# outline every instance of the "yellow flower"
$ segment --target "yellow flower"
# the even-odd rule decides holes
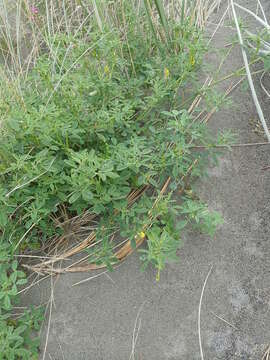
[[[170,75],[170,73],[169,69],[165,67],[164,70],[164,77],[166,81]]]
[[[140,232],[139,235],[141,239],[145,238],[145,233],[144,232]]]
[[[135,235],[135,239],[144,239],[146,235],[145,234],[142,230],[141,232],[140,232]]]
[[[195,59],[193,55],[191,53],[190,56],[190,64],[193,66],[195,63]]]
[[[104,68],[105,75],[106,73],[107,75],[110,74],[110,69],[108,65],[106,64]]]

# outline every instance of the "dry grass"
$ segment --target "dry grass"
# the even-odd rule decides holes
[[[244,47],[245,43],[243,37],[240,27],[236,11],[236,7],[246,12],[254,17],[258,22],[264,26],[267,31],[269,31],[270,27],[265,17],[264,10],[259,0],[258,3],[263,13],[264,19],[262,19],[250,10],[235,3],[234,0],[231,0],[231,6],[236,27],[239,41],[241,48],[244,63],[248,80],[249,85],[252,95],[253,100],[256,107],[257,112],[263,128],[268,141],[270,142],[270,133],[267,124],[265,120],[264,114],[257,95],[252,77],[249,64],[248,57],[247,53]],[[269,44],[264,44],[263,42],[264,49],[259,49],[259,52],[265,52],[268,54],[270,53],[269,48]]]
[[[0,52],[4,61],[4,69],[7,76],[11,76],[14,80],[16,76],[27,76],[29,69],[32,67],[46,46],[51,52],[53,40],[58,34],[72,34],[78,37],[82,35],[80,31],[84,25],[92,19],[96,20],[100,29],[101,35],[105,25],[120,26],[117,14],[122,6],[122,0],[117,0],[109,5],[104,1],[95,2],[97,1],[88,2],[81,0],[62,1],[40,0],[35,2],[35,7],[30,0],[1,0],[3,6],[0,12]],[[178,21],[183,17],[189,17],[191,22],[195,24],[202,29],[211,15],[220,5],[221,0],[197,0],[193,1],[181,0],[171,0],[165,2],[161,1],[164,5],[164,11],[167,18],[172,18]],[[135,11],[139,14],[139,10],[143,5],[143,1],[139,0],[134,2]],[[158,12],[153,12],[153,22],[158,21]],[[57,60],[57,53],[51,53],[52,59]],[[40,11],[41,7],[45,13],[41,16]]]
[[[269,345],[265,352],[262,358],[262,360],[270,360],[270,347]]]

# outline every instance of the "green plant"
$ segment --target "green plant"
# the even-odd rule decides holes
[[[180,211],[185,217],[186,221],[192,223],[197,228],[205,233],[209,234],[210,236],[214,235],[217,225],[222,224],[222,218],[219,213],[215,212],[210,212],[207,206],[203,203],[195,200],[186,198],[182,206]]]
[[[149,263],[153,263],[157,270],[156,280],[159,281],[160,277],[160,273],[164,268],[167,261],[173,261],[177,260],[176,252],[179,247],[179,238],[175,238],[170,235],[166,230],[167,229],[162,229],[158,226],[154,226],[147,234],[147,245],[148,249],[142,249],[138,251],[145,253],[141,257],[141,259],[144,263],[145,268]]]
[[[31,247],[38,235],[43,240],[54,233],[55,226],[50,214],[57,213],[61,203],[72,213],[79,214],[88,209],[97,215],[110,216],[122,205],[124,209],[127,205],[124,200],[133,188],[149,184],[158,189],[166,177],[172,173],[175,187],[179,178],[186,172],[197,154],[189,154],[186,138],[193,141],[203,137],[204,127],[197,123],[192,123],[186,111],[167,113],[161,111],[174,95],[179,86],[184,86],[200,62],[203,48],[200,36],[196,29],[191,30],[187,24],[182,24],[186,34],[185,44],[175,36],[174,42],[178,41],[178,52],[174,55],[165,50],[161,54],[157,48],[149,49],[148,40],[134,30],[136,26],[130,6],[126,4],[126,17],[129,21],[130,29],[127,33],[129,48],[121,40],[118,28],[110,30],[99,39],[99,32],[93,29],[91,33],[91,48],[87,56],[81,57],[89,47],[87,43],[65,35],[55,37],[54,44],[58,54],[58,62],[52,70],[47,54],[40,57],[24,85],[24,105],[7,100],[6,105],[10,110],[1,129],[3,141],[1,145],[2,206],[1,227],[11,233],[14,250],[24,248],[26,241]],[[72,48],[67,57],[65,50],[66,44],[71,44]],[[133,66],[125,60],[130,58],[131,52]],[[14,220],[8,223],[8,216]],[[189,50],[184,52],[184,44]],[[168,144],[168,135],[172,145]]]
[[[61,11],[54,2],[41,1],[31,18],[32,37],[35,50],[26,62],[26,71],[23,65],[7,61],[1,72],[9,74],[1,79],[6,96],[1,98],[0,113],[3,120],[0,129],[0,232],[2,251],[0,255],[0,308],[3,319],[0,325],[0,338],[5,340],[5,358],[18,358],[19,351],[25,347],[26,358],[36,358],[37,345],[28,343],[31,331],[38,327],[39,320],[31,320],[29,311],[17,320],[11,318],[11,310],[18,298],[17,286],[24,285],[26,277],[14,259],[17,254],[40,250],[52,239],[57,243],[70,238],[70,231],[76,240],[86,245],[90,264],[94,267],[106,266],[110,269],[123,257],[122,253],[127,248],[135,249],[144,239],[148,240],[142,256],[145,266],[151,262],[157,270],[157,280],[166,262],[175,259],[183,227],[192,222],[211,235],[219,221],[216,215],[212,216],[201,202],[185,198],[180,207],[171,200],[176,190],[204,174],[209,157],[214,159],[213,142],[203,123],[196,120],[189,110],[190,102],[183,106],[178,88],[184,89],[195,79],[206,48],[199,28],[204,22],[199,19],[201,0],[193,10],[182,3],[180,21],[177,16],[168,18],[161,1],[146,1],[138,7],[131,1],[121,0],[110,3],[93,1],[93,10],[81,1],[78,9],[75,2]],[[47,272],[53,259],[43,263],[41,271]],[[24,16],[30,12],[24,1]],[[194,144],[205,147],[204,151],[197,150]],[[16,59],[15,52],[11,51],[11,59]],[[114,241],[116,233],[121,241]],[[16,81],[13,87],[9,79]]]
[[[1,350],[0,357],[1,360],[11,360],[20,359],[27,360],[32,359],[30,360],[38,359],[39,338],[33,338],[32,331],[36,331],[40,328],[40,324],[42,320],[42,315],[40,311],[33,309],[32,310],[24,313],[19,319],[15,320],[11,319],[7,314],[3,315],[0,314],[0,346]]]
[[[43,317],[41,308],[39,309],[24,310],[16,319],[12,314],[13,307],[18,301],[18,287],[27,283],[26,277],[24,272],[18,270],[18,262],[12,259],[10,255],[9,243],[1,243],[0,246],[0,327],[0,360],[21,359],[38,359],[38,355],[39,339],[33,337],[33,331],[37,331],[39,328]]]

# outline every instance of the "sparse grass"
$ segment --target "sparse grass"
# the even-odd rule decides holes
[[[27,334],[32,330],[34,320],[24,321],[23,330],[20,322],[12,317],[11,309],[18,296],[17,286],[25,282],[25,274],[17,269],[19,255],[33,255],[32,263],[24,266],[41,273],[57,273],[106,267],[110,270],[146,240],[148,247],[141,252],[145,267],[150,263],[157,269],[157,281],[167,261],[175,260],[183,228],[188,224],[211,235],[220,221],[218,214],[209,212],[207,208],[187,186],[195,179],[203,175],[209,157],[215,159],[215,143],[208,134],[205,125],[211,114],[203,112],[198,116],[193,112],[201,100],[201,94],[185,102],[179,95],[179,89],[183,90],[194,81],[206,49],[201,31],[208,17],[214,10],[218,2],[205,0],[164,2],[147,0],[134,2],[122,0],[112,2],[92,1],[90,6],[86,1],[38,1],[34,8],[25,0],[18,3],[14,12],[14,26],[9,25],[7,1],[2,14],[1,49],[2,65],[0,71],[1,90],[0,199],[0,272],[4,279],[0,289],[0,343],[5,342],[3,359],[17,359],[19,351],[25,359],[38,357],[37,343],[28,342]],[[63,268],[59,267],[58,262],[86,250],[86,257]],[[12,342],[7,340],[7,331],[20,335],[19,350],[12,353]],[[174,193],[180,190],[183,197],[178,205],[173,200]],[[228,139],[221,136],[218,145],[225,145]],[[35,256],[44,256],[39,264]]]
[[[259,0],[257,2],[258,6],[257,9],[261,12],[262,18],[250,10],[234,2],[234,0],[231,0],[231,5],[234,19],[241,48],[245,67],[249,85],[252,95],[253,100],[256,107],[259,118],[264,131],[268,141],[270,142],[270,133],[256,92],[250,68],[246,47],[249,47],[254,54],[253,55],[260,57],[264,65],[265,70],[263,72],[260,79],[262,89],[264,90],[265,94],[269,97],[270,94],[263,84],[263,80],[264,76],[268,73],[269,75],[270,63],[269,61],[270,57],[270,25],[269,25],[263,8]],[[238,18],[236,8],[241,10],[255,18],[257,21],[263,28],[259,33],[255,34],[246,29],[243,36],[240,26]]]

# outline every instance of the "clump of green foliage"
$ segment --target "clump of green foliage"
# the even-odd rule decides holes
[[[7,360],[21,359],[26,360],[39,358],[38,357],[39,338],[33,336],[33,331],[37,331],[40,327],[43,318],[42,309],[35,309],[25,310],[14,318],[12,311],[18,302],[18,287],[23,285],[27,282],[25,273],[18,269],[18,262],[11,258],[10,244],[1,241],[0,248],[0,347],[1,351],[0,355],[0,359]]]
[[[100,220],[96,228],[98,244],[90,253],[90,261],[97,264],[104,263],[110,268],[116,261],[111,234],[117,230],[123,238],[131,238],[131,243],[135,248],[137,235],[147,238],[147,248],[143,250],[142,259],[146,265],[151,262],[157,269],[157,280],[166,262],[175,259],[180,239],[180,232],[189,223],[212,235],[216,225],[220,222],[219,216],[209,212],[206,206],[190,193],[183,197],[181,205],[177,205],[172,196],[177,189],[185,186],[184,178],[189,175],[190,181],[201,176],[212,152],[211,141],[204,124],[195,121],[188,111],[189,103],[184,101],[178,93],[179,88],[184,88],[195,79],[195,74],[200,65],[205,48],[200,31],[187,18],[179,22],[162,20],[157,35],[153,37],[153,26],[158,26],[149,21],[152,12],[142,7],[139,18],[135,12],[131,1],[122,1],[123,7],[112,23],[104,23],[101,31],[99,22],[94,22],[92,18],[81,26],[80,33],[55,33],[50,42],[50,48],[43,52],[26,78],[20,85],[20,98],[7,94],[1,99],[0,110],[2,121],[0,132],[0,250],[0,278],[0,348],[5,348],[3,359],[36,358],[37,349],[28,332],[37,326],[38,320],[27,312],[18,320],[11,320],[10,311],[18,293],[17,286],[26,283],[25,276],[14,259],[15,254],[40,248],[51,237],[63,234],[63,228],[56,227],[55,218],[61,218],[61,208],[71,217],[87,212],[97,215]],[[129,208],[127,198],[132,190],[146,186],[148,190]],[[171,181],[166,193],[159,192],[169,176]],[[193,144],[206,146],[204,151],[194,151]],[[154,208],[153,203],[157,197],[161,197]]]

